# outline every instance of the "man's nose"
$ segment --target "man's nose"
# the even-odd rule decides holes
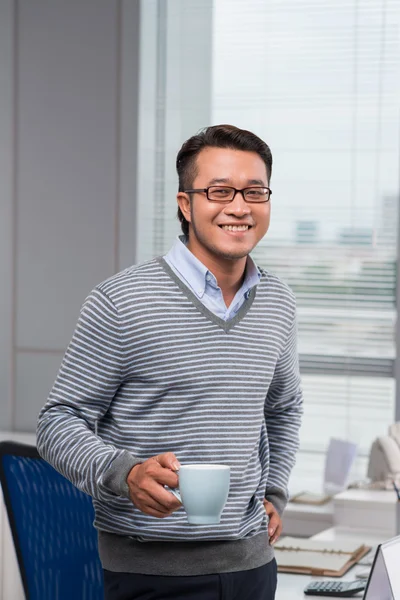
[[[251,209],[248,203],[244,199],[243,192],[237,191],[233,199],[230,203],[226,205],[224,213],[229,214],[233,214],[242,216],[251,213]]]

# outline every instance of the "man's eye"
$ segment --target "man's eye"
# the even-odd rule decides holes
[[[219,189],[214,189],[213,188],[212,193],[219,196],[226,196],[230,194],[231,193],[229,189],[221,188],[217,188]]]
[[[254,189],[250,189],[248,190],[247,191],[247,195],[253,197],[260,197],[264,195],[264,192],[260,190]]]

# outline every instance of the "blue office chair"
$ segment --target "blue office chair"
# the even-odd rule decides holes
[[[98,553],[96,531],[93,526],[94,512],[90,497],[79,490],[40,457],[34,446],[11,442],[0,442],[0,479],[25,593],[27,600],[103,600],[103,575]]]

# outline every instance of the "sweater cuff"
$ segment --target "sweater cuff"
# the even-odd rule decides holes
[[[129,473],[134,466],[144,461],[142,461],[127,451],[125,449],[111,464],[103,475],[102,480],[102,486],[107,488],[112,491],[115,495],[130,498],[129,491],[129,487],[127,483],[127,478]]]
[[[272,503],[281,517],[288,501],[288,496],[287,491],[277,487],[267,487],[265,495],[266,500]]]

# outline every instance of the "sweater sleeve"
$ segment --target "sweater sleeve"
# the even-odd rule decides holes
[[[122,350],[119,325],[118,313],[112,301],[99,289],[95,289],[88,297],[83,305],[75,331],[64,357],[57,377],[47,402],[40,412],[37,427],[37,445],[40,455],[77,487],[95,498],[100,499],[105,490],[119,496],[130,497],[126,477],[132,467],[140,461],[127,451],[105,443],[96,434],[96,422],[106,414],[111,402],[121,383],[122,375]]]
[[[288,500],[287,486],[290,473],[294,465],[299,443],[299,431],[302,413],[302,396],[297,349],[297,328],[296,313],[294,313],[292,322],[285,345],[278,360],[270,387],[268,391],[265,406],[265,417],[270,449],[270,463],[269,474],[265,496],[267,500],[273,504],[281,515]]]

